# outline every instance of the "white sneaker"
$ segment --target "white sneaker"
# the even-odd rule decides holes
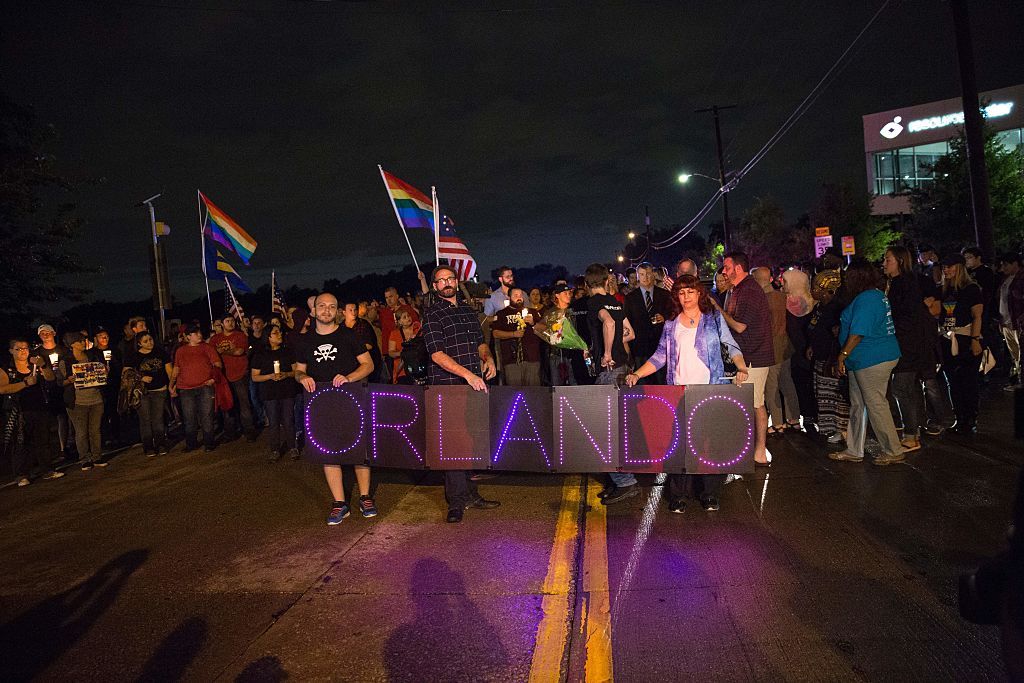
[[[827,437],[827,442],[833,444],[839,443],[843,440],[842,433],[837,431]]]
[[[26,477],[22,477],[18,479],[17,484],[18,487],[22,487],[30,485],[30,480]]]

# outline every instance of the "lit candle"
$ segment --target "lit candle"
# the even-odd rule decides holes
[[[275,360],[273,361],[274,373],[277,374],[281,372],[280,360]]]

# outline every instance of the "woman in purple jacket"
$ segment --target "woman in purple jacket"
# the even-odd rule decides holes
[[[691,275],[681,275],[672,286],[673,317],[665,323],[658,347],[653,356],[635,371],[626,375],[625,382],[629,386],[665,367],[668,384],[678,385],[743,383],[747,378],[747,368],[741,352],[720,312],[714,307],[709,295],[699,279]],[[704,475],[684,475],[669,475],[669,511],[681,514],[685,508],[684,498],[688,493],[699,500],[705,510],[719,510],[718,493],[725,480],[726,474]],[[723,343],[737,369],[735,380],[726,377],[722,352]]]

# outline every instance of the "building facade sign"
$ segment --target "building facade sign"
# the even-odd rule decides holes
[[[903,108],[863,116],[865,152],[868,153],[944,141],[956,135],[956,126],[963,126],[964,118],[960,98],[953,98],[937,102]],[[985,115],[996,130],[1024,127],[1024,85],[980,93],[982,102],[986,102]]]

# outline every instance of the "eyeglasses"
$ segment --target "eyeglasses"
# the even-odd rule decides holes
[[[29,347],[27,346],[17,346],[12,348],[13,351],[29,351]]]
[[[449,277],[445,277],[436,279],[433,282],[436,284],[448,282],[453,284],[458,282],[458,278],[454,276]]]

